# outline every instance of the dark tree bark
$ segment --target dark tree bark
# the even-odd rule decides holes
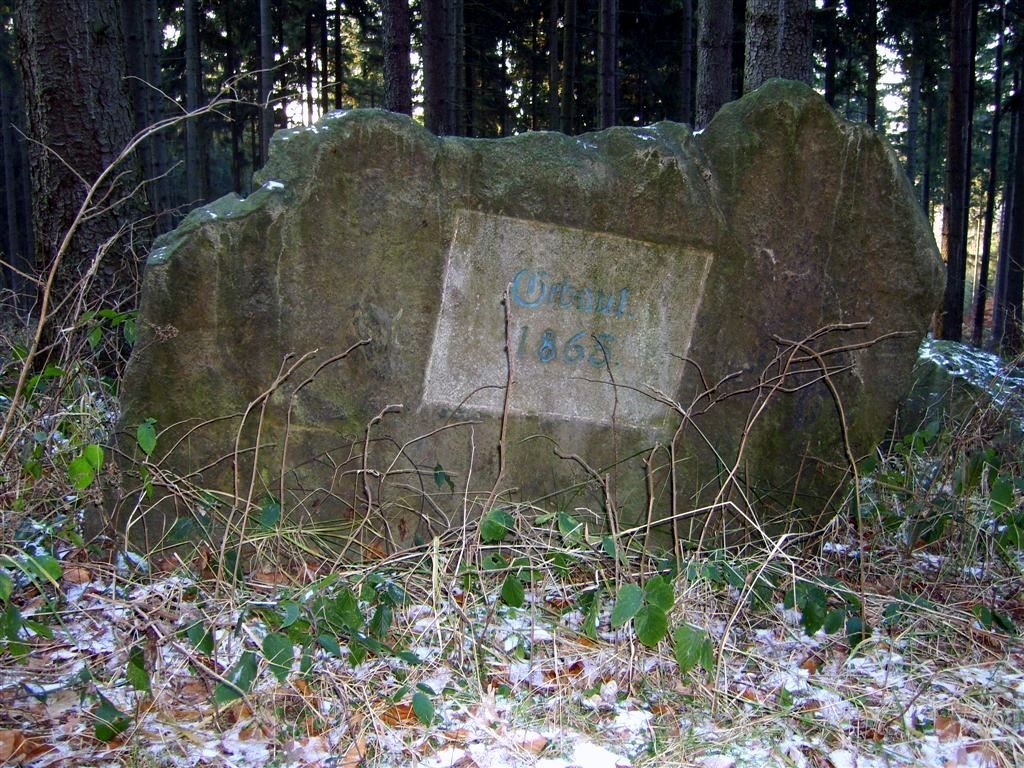
[[[0,75],[0,114],[2,138],[4,184],[4,221],[6,234],[1,286],[6,294],[0,298],[0,308],[9,308],[22,317],[27,317],[35,300],[34,289],[25,276],[33,273],[32,259],[23,232],[31,228],[31,223],[24,213],[23,201],[19,199],[21,190],[20,175],[25,172],[24,149],[19,137],[15,119],[19,105],[16,88],[16,79],[13,72],[3,71]]]
[[[342,0],[336,0],[333,21],[333,30],[332,53],[334,78],[333,93],[333,103],[335,109],[343,109],[343,101],[344,61],[343,63],[341,32]]]
[[[909,93],[907,105],[907,113],[908,117],[906,139],[906,171],[912,186],[917,187],[920,122],[922,107],[922,93],[925,65],[922,57],[913,52],[909,61],[904,64],[909,73]]]
[[[162,118],[161,97],[161,67],[160,57],[162,45],[156,5],[156,0],[143,0],[139,2],[122,2],[122,19],[126,45],[126,65],[129,76],[128,85],[133,116],[133,129],[139,134],[154,125]],[[156,232],[166,231],[171,226],[169,188],[165,173],[167,165],[164,133],[159,131],[146,139],[139,147],[139,155],[150,211],[155,217]]]
[[[452,127],[449,120],[451,113],[448,102],[450,94],[450,87],[448,82],[450,57],[448,48],[453,42],[448,34],[448,14],[445,0],[423,0],[422,6],[423,24],[423,45],[424,111],[426,128],[436,135],[444,135],[452,133]]]
[[[37,269],[49,272],[87,197],[87,184],[95,182],[124,149],[133,134],[126,80],[126,65],[119,4],[114,0],[21,0],[15,4],[15,25],[27,107],[33,210]],[[125,231],[136,218],[137,210],[131,203],[114,205],[133,189],[140,176],[136,162],[126,163],[116,186],[99,188],[93,202],[103,201],[104,213],[80,222],[58,264],[53,288],[47,299],[50,321],[44,329],[44,344],[63,341],[82,308],[131,307],[138,288],[138,264]]]
[[[260,151],[259,166],[261,167],[267,162],[270,140],[274,130],[274,117],[270,102],[274,84],[273,38],[271,6],[270,0],[259,0],[259,18],[260,52],[259,61],[260,71],[259,90],[260,112]]]
[[[838,22],[836,0],[824,0],[822,11],[824,31],[823,41],[824,77],[824,98],[830,106],[835,107],[836,94],[837,48],[836,42]]]
[[[449,94],[448,98],[449,112],[448,122],[452,129],[452,134],[465,135],[465,127],[463,117],[463,105],[465,93],[465,78],[466,74],[465,59],[464,0],[447,0],[447,34],[452,42],[448,47],[449,62],[448,71]]]
[[[974,346],[981,347],[983,342],[984,324],[988,300],[988,276],[991,259],[991,251],[997,182],[997,174],[999,154],[999,138],[1002,110],[1002,85],[1003,73],[1002,62],[1006,16],[1005,2],[1001,9],[1001,22],[998,35],[995,59],[993,110],[988,173],[982,242],[982,251],[977,272],[971,342]]]
[[[693,29],[693,0],[682,0],[682,28],[680,74],[680,96],[681,104],[678,118],[681,123],[692,124],[694,115],[693,105],[694,55],[695,51]]]
[[[228,110],[231,117],[230,131],[231,137],[231,167],[233,191],[242,195],[245,191],[243,184],[244,153],[242,148],[244,125],[239,105],[233,102],[229,106]],[[225,73],[230,81],[237,76],[239,69],[239,58],[236,41],[235,17],[230,4],[225,7]]]
[[[699,0],[698,11],[698,47],[696,129],[703,129],[715,114],[731,97],[733,13],[732,0]]]
[[[941,312],[937,318],[936,337],[960,342],[962,336],[967,250],[967,217],[969,205],[970,137],[971,128],[970,101],[971,74],[973,9],[971,0],[951,0],[951,13],[949,116],[948,122],[946,188],[943,210],[942,236],[947,268],[945,293]]]
[[[329,49],[328,16],[326,0],[319,0],[317,11],[317,19],[319,39],[319,66],[318,83],[320,110],[323,115],[330,111],[329,99],[330,93],[329,85],[330,81],[329,68]]]
[[[185,64],[186,92],[186,109],[190,112],[200,109],[204,102],[202,84],[198,0],[185,0],[184,11],[184,33],[186,53]],[[201,141],[201,118],[189,118],[185,123],[186,143],[186,153],[185,162],[187,201],[190,206],[198,204],[205,200],[203,149],[205,142]]]
[[[577,53],[577,0],[565,0],[565,11],[562,78],[562,132],[568,134],[575,134],[575,123],[576,103],[575,96]]]
[[[993,347],[1006,357],[1015,357],[1024,351],[1021,324],[1024,320],[1022,308],[1024,301],[1024,127],[1021,109],[1021,89],[1024,72],[1019,64],[1014,76],[1016,110],[1012,113],[1011,126],[1011,172],[1004,186],[1004,224],[1002,228],[993,317]]]
[[[560,124],[559,95],[559,88],[560,74],[558,48],[559,36],[558,26],[559,8],[559,0],[550,0],[546,23],[548,70],[548,105],[547,126],[549,130],[555,131],[559,130]]]
[[[749,92],[760,86],[769,78],[778,77],[801,81],[810,84],[812,76],[812,43],[811,0],[748,0],[746,10],[746,37],[744,71],[744,91]]]
[[[411,43],[411,21],[408,0],[385,0],[382,4],[384,41],[384,108],[390,111],[412,115],[411,63],[410,59]]]
[[[314,76],[314,31],[313,27],[314,17],[313,13],[307,13],[304,21],[303,68],[305,92],[305,123],[310,126],[314,121],[314,94],[313,90]]]
[[[617,60],[618,38],[617,32],[618,22],[618,0],[600,0],[598,61],[599,65],[599,126],[603,129],[617,125]]]
[[[879,77],[877,49],[878,41],[878,15],[877,0],[868,0],[866,21],[867,27],[867,38],[865,44],[865,57],[867,73],[866,92],[866,123],[873,128],[877,128],[877,109],[878,105],[877,86]]]

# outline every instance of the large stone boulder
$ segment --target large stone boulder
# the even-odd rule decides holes
[[[435,138],[407,117],[371,110],[332,114],[314,126],[277,133],[257,191],[244,201],[232,195],[194,212],[155,247],[146,267],[138,342],[124,382],[121,445],[131,471],[136,426],[151,417],[162,432],[151,462],[158,492],[150,499],[124,489],[120,523],[151,542],[214,495],[237,523],[272,495],[297,526],[377,549],[419,543],[456,527],[486,504],[532,502],[546,509],[567,509],[618,531],[671,517],[676,535],[812,522],[831,510],[852,459],[870,451],[884,434],[907,387],[919,344],[942,291],[942,270],[931,232],[892,150],[869,129],[840,120],[814,91],[797,83],[773,81],[722,110],[701,135],[671,123],[578,136],[538,132],[500,140]]]

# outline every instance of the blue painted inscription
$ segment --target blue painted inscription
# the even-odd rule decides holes
[[[600,314],[612,317],[631,317],[627,310],[630,288],[622,288],[616,293],[574,285],[566,278],[552,284],[546,283],[547,271],[525,268],[518,271],[512,280],[510,294],[513,302],[523,308],[536,308],[546,305],[561,309],[574,309],[583,314]]]

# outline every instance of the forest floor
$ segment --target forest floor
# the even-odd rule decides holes
[[[857,491],[827,528],[811,536],[768,537],[743,551],[705,548],[660,560],[630,543],[588,531],[582,510],[549,511],[508,504],[423,548],[352,565],[318,557],[304,532],[289,528],[273,498],[265,503],[247,541],[260,553],[256,569],[235,577],[227,549],[213,542],[173,554],[116,554],[82,538],[79,525],[104,463],[89,426],[77,442],[58,431],[83,412],[108,422],[113,411],[89,394],[21,433],[52,450],[15,452],[0,502],[0,764],[46,767],[117,765],[144,768],[247,766],[482,768],[747,767],[1024,766],[1024,477],[1021,446],[1006,441],[991,407],[980,408],[960,425],[927,425],[864,462]]]

